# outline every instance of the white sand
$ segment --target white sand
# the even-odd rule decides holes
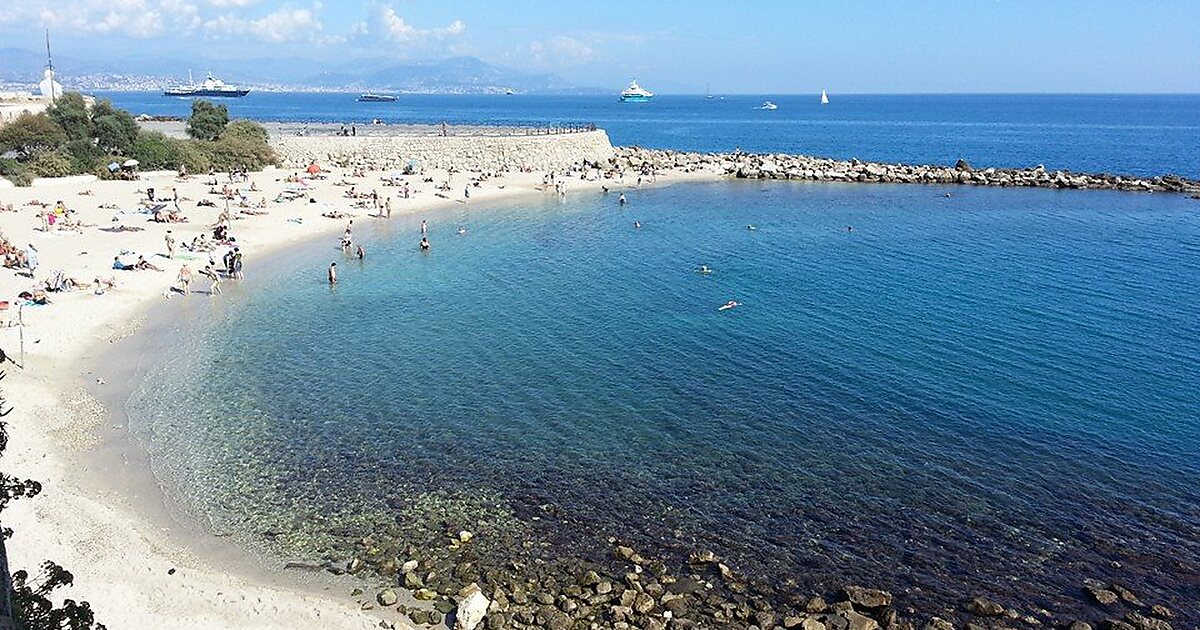
[[[50,294],[50,306],[24,307],[26,370],[9,364],[0,386],[14,410],[7,418],[12,440],[0,466],[9,473],[42,481],[45,489],[39,497],[17,501],[4,515],[4,524],[17,532],[8,544],[11,569],[33,569],[50,558],[74,573],[76,586],[59,595],[90,601],[99,620],[112,629],[190,628],[375,628],[381,620],[407,627],[395,610],[363,611],[346,590],[294,586],[286,574],[276,581],[236,568],[181,542],[186,527],[168,519],[158,526],[140,503],[162,503],[161,497],[130,496],[90,463],[97,431],[110,422],[81,386],[103,375],[84,373],[85,358],[95,358],[111,340],[133,333],[146,309],[163,300],[164,291],[174,280],[182,261],[165,259],[164,232],[172,229],[180,245],[211,229],[225,203],[208,194],[207,175],[179,184],[170,175],[137,182],[100,182],[29,189],[0,189],[0,205],[12,203],[18,212],[0,212],[0,231],[18,248],[32,242],[39,251],[38,281],[57,268],[80,281],[116,276],[119,286],[99,297],[90,290]],[[334,239],[347,222],[318,216],[330,206],[357,215],[356,225],[381,220],[367,217],[368,211],[351,209],[343,189],[332,185],[346,173],[336,168],[312,193],[319,203],[271,203],[288,171],[251,174],[260,192],[249,194],[253,203],[266,196],[269,215],[234,220],[232,230],[243,250],[249,275],[265,251],[322,236]],[[459,202],[435,198],[433,185],[411,176],[410,184],[421,192],[406,200],[399,199],[399,188],[381,186],[376,172],[367,174],[356,188],[393,196],[393,215],[421,211],[436,223],[435,207],[457,206]],[[145,187],[153,185],[161,198],[177,186],[188,224],[151,223],[147,214],[125,214],[114,224],[115,210],[98,209],[102,203],[134,210]],[[542,173],[510,174],[472,189],[471,206],[479,208],[493,200],[538,192]],[[62,199],[89,227],[82,232],[41,232],[32,199],[51,203]],[[0,269],[0,299],[9,299],[14,306],[0,313],[0,323],[16,320],[17,293],[31,287],[34,281]],[[165,271],[111,271],[113,258],[122,249],[142,254]],[[18,328],[0,329],[0,348],[17,357]],[[601,183],[570,180],[568,194],[595,194]],[[451,198],[461,198],[468,174],[451,176]],[[120,224],[142,227],[142,232],[105,233],[96,228]],[[704,174],[660,175],[660,183],[710,177]],[[196,208],[196,200],[216,199],[218,208]],[[208,300],[225,298],[195,294],[172,299]],[[313,260],[314,273],[323,273],[328,260]],[[207,290],[208,280],[198,276],[192,287]],[[206,260],[185,261],[196,271]],[[446,179],[445,173],[432,173],[436,183]],[[302,225],[287,221],[302,216]]]

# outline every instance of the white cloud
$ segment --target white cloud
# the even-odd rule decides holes
[[[323,26],[317,15],[321,8],[321,3],[315,3],[309,8],[296,8],[285,5],[273,12],[253,20],[230,12],[204,22],[204,30],[211,36],[218,39],[249,35],[263,42],[276,43],[303,41],[317,41],[322,39],[321,34]]]
[[[528,61],[535,66],[545,68],[556,68],[576,66],[600,59],[600,53],[582,40],[567,36],[557,36],[547,40],[531,42],[527,47]]]
[[[466,24],[461,20],[455,20],[446,26],[424,29],[413,26],[397,13],[393,7],[388,5],[374,5],[368,21],[353,24],[350,29],[350,37],[373,37],[380,40],[394,43],[407,44],[444,40],[458,36],[465,32]]]
[[[207,4],[214,7],[224,8],[237,7],[245,7],[250,6],[259,2],[259,0],[206,0]]]
[[[15,6],[8,6],[0,12],[0,23],[29,24],[47,28],[69,36],[75,34],[119,35],[137,38],[153,38],[169,34],[176,35],[189,35],[199,24],[198,7],[190,0],[81,0],[66,6],[54,0],[24,0]]]

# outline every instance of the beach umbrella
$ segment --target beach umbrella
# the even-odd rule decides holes
[[[139,165],[139,161],[135,159],[129,159],[121,164],[125,167],[133,167]]]
[[[308,166],[307,171],[310,175],[315,175],[321,171],[321,167],[314,162]]]

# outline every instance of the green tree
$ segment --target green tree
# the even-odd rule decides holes
[[[139,130],[137,123],[129,113],[124,111],[115,111],[115,112],[97,117],[93,119],[93,125],[98,147],[107,152],[119,155],[127,155],[131,153]]]
[[[34,114],[26,112],[10,123],[0,129],[0,152],[15,151],[24,159],[38,152],[55,150],[63,146],[67,140],[67,135],[60,126],[44,113]]]
[[[220,137],[229,122],[228,109],[223,105],[217,105],[205,100],[195,100],[192,105],[192,112],[187,125],[187,132],[190,137],[201,140],[215,140]]]
[[[92,139],[91,120],[86,101],[79,92],[66,92],[47,110],[47,114],[67,135],[71,140]]]

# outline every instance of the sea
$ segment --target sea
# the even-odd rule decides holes
[[[1087,578],[1119,583],[1176,611],[1178,628],[1200,623],[1200,202],[1182,195],[960,187],[725,181],[630,189],[626,207],[600,192],[472,205],[370,223],[355,230],[369,253],[364,261],[344,259],[332,237],[247,264],[247,276],[215,300],[198,299],[166,321],[170,350],[153,357],[126,405],[132,432],[146,445],[161,483],[210,529],[275,558],[340,561],[362,537],[444,548],[447,533],[467,529],[479,533],[481,563],[516,542],[601,562],[615,539],[676,567],[694,550],[711,550],[737,571],[792,593],[829,593],[853,582],[891,590],[903,612],[955,617],[966,599],[982,594],[1026,614],[1048,608],[1058,620],[1107,616],[1080,589]],[[393,106],[356,104],[347,96],[262,94],[230,102],[231,114],[256,118],[348,122],[389,114],[388,121],[487,124],[596,122],[619,143],[683,149],[799,152],[877,160],[1023,166],[1118,172],[1199,174],[1200,96],[845,96],[822,110],[812,97],[778,97],[776,112],[754,110],[761,98],[662,97],[647,105],[623,105],[592,97],[403,97]],[[187,103],[152,96],[113,94],[116,105],[154,114],[183,113]],[[340,283],[331,289],[323,277],[329,261],[339,261]],[[420,220],[429,221],[431,251],[418,249]]]
[[[221,100],[234,117],[291,122],[325,122],[366,125],[377,119],[385,123],[490,125],[547,127],[594,124],[605,129],[615,145],[699,151],[782,153],[915,164],[953,164],[960,158],[978,166],[1025,168],[1041,164],[1050,169],[1149,176],[1172,174],[1200,180],[1200,95],[831,95],[831,104],[822,107],[818,95],[704,96],[660,95],[648,103],[622,103],[613,96],[489,95],[400,95],[395,103],[357,103],[357,94],[251,92],[247,97]],[[165,97],[155,92],[97,92],[131,113],[185,117],[190,113],[191,99]],[[767,99],[779,105],[777,110],[760,109]]]

